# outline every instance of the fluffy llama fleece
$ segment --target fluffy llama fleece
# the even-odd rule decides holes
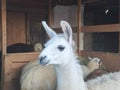
[[[38,64],[38,61],[33,61],[31,62],[26,65],[25,66],[22,71],[21,77],[20,80],[21,90],[56,90],[56,77],[55,72],[53,66],[54,65],[49,65],[45,67],[42,67],[44,66]]]

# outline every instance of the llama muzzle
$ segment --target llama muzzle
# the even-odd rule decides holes
[[[39,63],[44,66],[48,64],[49,63],[49,59],[48,61],[47,56],[41,56],[39,59]]]

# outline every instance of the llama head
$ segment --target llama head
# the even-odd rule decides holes
[[[102,65],[102,60],[101,62],[100,58],[95,57],[93,58],[89,57],[87,58],[91,61],[90,62],[98,63],[96,64]]]
[[[100,58],[95,57],[95,58],[88,57],[89,61],[90,60],[87,66],[87,68],[88,66],[91,71],[101,68],[100,67],[101,64],[102,66],[102,60],[101,62]]]
[[[42,47],[43,48],[41,43],[35,43],[34,46],[34,50],[35,52],[39,52],[42,51]]]
[[[67,64],[69,62],[69,58],[71,58],[71,53],[73,56],[72,43],[72,31],[71,27],[67,22],[63,21],[60,22],[60,23],[64,36],[61,36],[59,35],[55,32],[47,25],[45,21],[43,21],[42,24],[45,29],[47,33],[50,38],[50,40],[45,44],[45,48],[43,50],[40,54],[39,56],[39,60],[40,64],[45,65],[52,64],[56,65],[57,64]]]

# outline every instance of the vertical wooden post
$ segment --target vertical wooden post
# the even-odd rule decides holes
[[[78,21],[77,34],[78,38],[77,36],[77,44],[78,50],[77,51],[79,56],[80,54],[80,49],[79,51],[80,47],[80,38],[81,26],[81,0],[78,0]]]
[[[80,41],[79,43],[80,39],[79,41],[80,35],[79,36],[80,31],[79,28],[80,30],[80,22],[79,24],[80,18],[80,0],[78,0],[78,6],[77,4],[78,8],[77,7],[78,11],[78,15],[77,13],[78,19],[77,24],[78,22],[77,31],[77,52],[79,56],[80,52],[79,49],[79,45]]]
[[[12,73],[13,75],[12,70],[12,59],[10,59],[8,58],[10,57],[5,55],[3,66],[4,66],[3,69],[3,73],[2,80],[3,78],[2,83],[2,89],[0,90],[14,90],[11,88],[15,88],[13,87],[12,86]],[[14,86],[14,85],[13,84],[13,86]]]
[[[25,25],[26,29],[25,27],[26,35],[26,43],[29,44],[32,42],[29,42],[33,40],[30,40],[30,34],[29,21],[29,16],[27,12],[25,16],[26,20],[25,18],[26,22],[26,27]]]
[[[119,42],[118,40],[119,44],[119,54],[120,52],[120,31],[119,34]]]
[[[2,19],[1,17],[2,21],[2,55],[6,55],[6,51],[7,53],[6,48],[7,44],[7,40],[6,27],[6,0],[1,0],[1,12],[2,16],[1,14]]]
[[[119,1],[119,24],[120,22],[120,0]],[[120,31],[119,33],[119,54],[120,52]]]
[[[81,31],[81,26],[83,26],[83,17],[84,9],[84,5],[82,5],[81,0],[78,0],[78,31],[77,29],[78,33],[77,31],[78,35],[78,46],[77,44],[78,48],[78,55],[82,54],[81,53],[81,49],[83,49],[84,42],[83,41],[83,37],[84,35]],[[81,36],[80,37],[80,35],[81,35]]]
[[[53,1],[49,0],[49,18],[48,22],[50,27],[52,26],[52,2]]]
[[[2,66],[1,79],[1,87],[2,89],[0,90],[5,90],[4,88],[4,84],[5,78],[4,80],[5,76],[4,78],[5,72],[5,68],[4,70],[5,62],[5,56],[7,52],[6,48],[7,46],[7,36],[6,32],[7,34],[6,29],[6,0],[1,0],[1,16],[2,30]]]

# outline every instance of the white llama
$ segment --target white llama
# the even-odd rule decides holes
[[[86,83],[83,79],[83,75],[81,67],[79,64],[77,64],[75,55],[74,55],[72,47],[72,31],[71,27],[67,22],[63,21],[61,21],[61,25],[64,35],[64,37],[61,37],[54,32],[46,23],[44,20],[42,23],[47,33],[50,38],[50,40],[45,44],[45,48],[43,50],[40,54],[39,56],[39,60],[40,64],[44,65],[45,66],[51,64],[53,64],[55,68],[57,76],[57,90],[120,90],[120,72],[112,73],[106,75],[102,75],[102,76],[92,80],[90,80],[87,82]]]

